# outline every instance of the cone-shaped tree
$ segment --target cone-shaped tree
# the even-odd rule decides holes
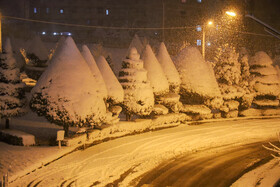
[[[99,92],[102,97],[102,98],[106,100],[108,96],[108,93],[105,82],[97,65],[95,60],[90,51],[86,45],[83,45],[82,47],[82,51],[81,53],[88,65],[92,73],[92,74],[96,80],[95,84],[99,87],[100,92]]]
[[[26,52],[27,57],[29,60],[29,64],[36,66],[44,66],[48,59],[48,57],[49,53],[44,44],[40,38],[39,36],[35,36],[31,42],[29,47],[28,48]]]
[[[140,39],[137,34],[135,34],[132,40],[128,49],[128,53],[126,54],[129,54],[131,48],[135,47],[139,54],[143,54],[142,53],[144,49],[144,47]]]
[[[207,64],[203,59],[201,54],[197,48],[189,46],[185,48],[179,53],[174,62],[179,72],[182,81],[180,91],[183,104],[202,104],[206,101],[210,99],[211,100],[218,97],[218,99],[221,95],[213,70],[210,64]],[[216,103],[212,103],[213,107],[217,108],[221,104],[220,101]]]
[[[136,48],[132,47],[127,58],[123,60],[122,68],[119,74],[119,79],[122,86],[124,90],[124,98],[123,107],[125,112],[127,116],[127,120],[130,120],[132,115],[134,114],[142,116],[143,115],[149,115],[153,109],[154,103],[154,98],[153,91],[147,79],[147,71],[143,67],[143,61],[139,59],[141,58],[136,49]]]
[[[122,87],[112,70],[106,60],[103,56],[100,56],[97,60],[97,65],[102,75],[105,82],[108,93],[108,102],[112,104],[117,104],[123,102],[124,94],[123,88]]]
[[[147,75],[153,89],[155,96],[157,96],[165,94],[169,92],[169,85],[166,77],[163,71],[161,66],[158,61],[155,55],[150,46],[151,45],[147,45],[144,50],[143,53],[144,68],[148,71],[148,74]]]
[[[267,107],[278,107],[279,105],[280,83],[277,75],[277,71],[272,65],[272,60],[265,52],[261,51],[257,52],[254,56],[250,58],[249,62],[250,66],[250,71],[251,73],[254,77],[251,82],[255,91],[256,91],[256,96],[254,99],[253,104],[260,108]]]
[[[95,124],[100,125],[100,123],[104,118],[106,111],[105,103],[104,102],[97,92],[99,87],[94,78],[91,71],[77,47],[75,43],[71,37],[67,37],[64,43],[58,48],[49,65],[38,81],[36,85],[32,90],[32,98],[30,104],[31,108],[39,115],[43,115],[51,122],[64,127],[66,135],[68,134],[68,128],[70,125],[75,126],[91,125]]]
[[[171,91],[177,93],[179,92],[181,82],[179,74],[168,52],[164,43],[162,42],[160,45],[157,56],[158,61],[161,65],[162,68],[169,83]]]
[[[6,128],[9,128],[9,118],[15,116],[20,115],[23,111],[22,109],[25,103],[24,96],[24,90],[23,92],[24,85],[20,80],[20,72],[19,68],[16,67],[16,61],[14,57],[13,58],[13,53],[10,41],[8,38],[3,49],[3,51],[0,55],[0,110],[0,117],[2,118],[6,118]]]

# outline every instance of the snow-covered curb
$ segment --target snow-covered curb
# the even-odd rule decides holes
[[[261,187],[274,186],[276,182],[280,179],[280,164],[278,159],[274,159],[269,162],[245,174],[239,179],[234,183],[233,182],[232,187],[244,187],[242,186],[250,187],[257,186]]]
[[[115,138],[120,137],[131,134],[140,133],[146,131],[155,130],[155,129],[172,127],[177,126],[186,121],[191,119],[187,115],[180,113],[176,113],[178,114],[172,113],[174,114],[169,114],[161,116],[158,116],[153,119],[137,119],[134,121],[121,121],[113,125],[108,126],[99,130],[97,129],[90,131],[86,134],[81,134],[74,137],[65,139],[63,142],[66,146],[74,146],[93,143],[93,142],[100,141],[110,138]]]

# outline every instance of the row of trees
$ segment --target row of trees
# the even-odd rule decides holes
[[[85,44],[80,52],[71,36],[60,40],[50,60],[47,62],[48,66],[32,90],[32,98],[29,106],[39,115],[45,116],[49,121],[62,126],[68,133],[68,127],[73,125],[84,126],[99,126],[105,123],[113,123],[117,121],[122,108],[129,121],[133,115],[144,116],[165,114],[169,112],[183,112],[200,119],[223,116],[224,117],[236,117],[241,110],[246,110],[252,106],[256,108],[279,107],[279,80],[276,71],[272,65],[272,61],[266,53],[260,52],[250,59],[247,54],[239,55],[234,48],[226,44],[217,50],[215,62],[205,62],[197,48],[189,46],[185,48],[172,60],[164,44],[160,45],[157,55],[155,55],[150,45],[143,46],[136,37],[137,45],[131,44],[126,57],[122,63],[122,68],[117,79],[111,68],[112,67],[102,55],[95,60],[88,47]],[[0,70],[1,80],[0,89],[1,117],[6,118],[19,114],[19,110],[23,105],[22,85],[19,79],[19,70],[15,70],[13,56],[9,40],[1,57]],[[10,108],[14,109],[9,113]],[[5,73],[8,69],[9,73]]]

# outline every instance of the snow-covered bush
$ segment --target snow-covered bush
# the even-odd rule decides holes
[[[115,67],[112,59],[112,55],[107,51],[106,51],[101,43],[98,44],[93,44],[90,48],[90,50],[92,54],[96,59],[101,56],[105,57],[106,60],[113,72]]]
[[[75,43],[71,37],[67,37],[63,44],[57,49],[48,67],[38,81],[35,87],[31,90],[32,96],[30,107],[39,115],[44,116],[51,122],[64,127],[67,136],[69,126],[101,125],[102,120],[105,118],[106,112],[105,104],[99,93],[100,89],[89,67],[77,47]]]
[[[214,73],[212,67],[209,63],[204,61],[202,56],[197,48],[189,46],[185,48],[176,56],[174,61],[182,81],[180,90],[181,100],[184,104],[190,104],[188,105],[197,104],[205,104],[211,108],[219,108],[222,102],[221,98],[220,100],[221,95]]]
[[[251,82],[256,93],[256,95],[253,101],[254,106],[258,108],[277,107],[279,106],[280,83],[279,79],[277,75],[277,71],[272,65],[272,60],[265,52],[261,51],[256,53],[253,57],[251,57],[249,61],[251,74],[254,75],[254,76]]]
[[[179,93],[180,87],[181,82],[179,74],[168,52],[164,43],[162,42],[160,45],[157,56],[158,62],[160,63],[166,77],[168,81],[169,85],[170,91],[175,93]]]
[[[134,114],[142,116],[150,114],[153,108],[154,104],[154,97],[152,88],[147,78],[147,71],[143,67],[144,65],[142,60],[140,60],[140,56],[135,47],[131,48],[131,49],[127,58],[123,60],[122,64],[122,68],[119,74],[119,80],[124,90],[124,96],[123,109],[127,116],[127,120],[130,120],[132,115]]]
[[[83,44],[81,53],[89,67],[93,76],[95,79],[95,86],[97,86],[98,87],[100,96],[105,100],[107,100],[108,96],[108,93],[105,82],[101,73],[96,63],[96,62],[89,49],[85,44],[84,46]]]
[[[2,118],[6,118],[6,128],[9,128],[9,118],[11,117],[20,115],[23,111],[23,107],[25,103],[24,94],[24,83],[21,83],[20,78],[20,71],[18,67],[17,69],[15,57],[14,59],[12,48],[11,44],[9,39],[8,38],[4,46],[3,51],[0,55],[0,110],[0,117]]]
[[[251,104],[252,99],[250,89],[248,88],[249,84],[248,83],[250,74],[249,72],[248,57],[244,56],[239,60],[239,55],[236,51],[234,47],[233,47],[228,44],[225,44],[217,49],[216,54],[214,65],[214,69],[217,80],[224,100],[224,105],[220,109],[223,113],[224,117],[237,117],[238,113],[239,106],[239,102],[243,104],[241,105],[248,108]]]
[[[30,45],[26,51],[26,56],[28,61],[26,61],[26,64],[33,66],[39,67],[46,66],[46,63],[49,57],[49,53],[47,49],[42,41],[39,36],[35,36],[31,42]]]
[[[147,45],[144,50],[143,53],[142,58],[144,62],[144,67],[147,71],[148,73],[147,75],[148,79],[150,82],[154,92],[155,96],[158,96],[163,95],[169,92],[169,86],[168,81],[163,71],[161,66],[158,61],[150,45]]]
[[[118,104],[122,102],[123,102],[124,94],[123,88],[122,87],[106,60],[103,56],[99,56],[101,57],[98,57],[97,62],[96,62],[99,69],[105,82],[108,93],[108,98],[107,100],[110,105]]]
[[[143,54],[142,53],[144,49],[144,46],[141,41],[137,34],[135,34],[129,46],[128,51],[128,55],[130,51],[133,47],[135,47],[139,54]]]

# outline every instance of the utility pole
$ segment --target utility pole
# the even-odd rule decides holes
[[[0,12],[0,53],[2,53],[2,15]]]
[[[165,38],[165,34],[164,27],[165,27],[164,23],[165,11],[164,0],[162,0],[162,42],[164,42]]]
[[[205,35],[206,25],[204,24],[202,28],[203,33],[202,31],[203,34],[202,39],[202,56],[205,61]]]

